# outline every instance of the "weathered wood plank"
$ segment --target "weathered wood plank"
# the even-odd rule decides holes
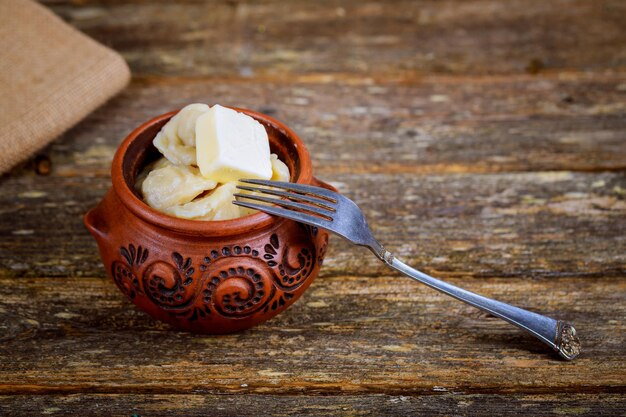
[[[560,172],[533,173],[446,175],[417,176],[408,174],[391,174],[359,175],[339,174],[324,178],[331,181],[362,207],[380,241],[401,257],[437,275],[505,276],[535,278],[566,276],[602,276],[623,277],[626,273],[626,203],[624,199],[626,176],[620,173],[595,174]],[[109,185],[107,177],[61,176],[39,177],[22,175],[4,179],[0,198],[0,276],[104,276],[104,270],[99,261],[95,243],[82,224],[82,215],[99,201]],[[332,243],[324,268],[327,274],[358,274],[370,276],[385,273],[385,267],[372,256],[335,237]]]
[[[215,79],[135,82],[124,94],[105,106],[52,145],[49,155],[59,173],[80,175],[107,174],[114,149],[124,136],[136,126],[157,115],[195,101],[235,105],[254,109],[274,115],[298,132],[310,149],[318,173],[330,176],[338,172],[363,173],[437,173],[570,170],[581,171],[626,170],[626,73],[598,75],[571,73],[531,77],[430,77],[390,83],[359,78],[303,79],[300,83],[262,82],[241,82]]]
[[[54,11],[87,34],[121,52],[129,62],[135,74],[200,75],[235,75],[244,76],[340,72],[390,75],[404,72],[481,74],[535,72],[543,68],[558,69],[568,68],[597,69],[624,67],[626,60],[623,50],[626,38],[622,22],[626,12],[624,2],[619,0],[587,1],[564,1],[519,0],[502,2],[488,0],[468,1],[399,1],[380,3],[355,1],[284,1],[250,2],[245,1],[177,2],[110,1],[94,0],[68,1],[48,0]]]
[[[188,417],[209,415],[214,417],[237,416],[373,416],[382,417],[419,415],[438,416],[517,416],[521,413],[538,417],[570,415],[596,417],[622,416],[626,408],[626,401],[622,395],[613,394],[569,395],[459,395],[451,394],[420,396],[399,396],[377,395],[307,396],[238,395],[96,395],[83,394],[63,396],[50,395],[42,396],[25,396],[0,397],[0,412],[7,416],[31,416],[36,415],[69,416],[84,415],[94,413],[99,415],[127,417],[131,415],[146,416],[181,416]]]
[[[525,174],[467,175],[463,173],[541,170],[621,170],[626,164],[626,119],[620,84],[626,77],[619,74],[594,75],[572,74],[567,80],[556,77],[483,78],[431,77],[419,82],[354,85],[350,79],[332,81],[313,79],[299,84],[242,82],[183,81],[138,83],[62,137],[45,152],[52,160],[53,175],[41,178],[22,166],[0,180],[0,276],[102,276],[94,245],[81,223],[81,215],[101,198],[109,184],[108,169],[116,145],[129,130],[150,117],[193,101],[216,101],[258,109],[276,115],[298,131],[310,148],[317,174],[335,183],[364,207],[382,241],[413,262],[448,273],[537,276],[560,275],[624,275],[624,190],[624,174],[577,174],[572,172]],[[326,267],[338,273],[378,274],[383,268],[370,258],[358,265],[351,248],[337,240]],[[563,93],[572,96],[576,105],[559,101]]]
[[[599,393],[624,393],[626,368],[622,355],[626,347],[623,335],[626,330],[626,284],[623,280],[558,278],[552,281],[503,278],[472,280],[458,277],[450,281],[483,294],[576,323],[585,351],[577,361],[566,363],[547,351],[544,345],[510,325],[408,280],[394,276],[367,277],[320,277],[294,307],[260,327],[238,334],[215,337],[175,332],[143,315],[125,301],[110,281],[96,278],[47,279],[0,280],[0,322],[4,328],[0,351],[0,394],[84,393],[247,393],[268,394],[383,393],[392,395],[419,394],[438,392],[551,394],[568,392]]]

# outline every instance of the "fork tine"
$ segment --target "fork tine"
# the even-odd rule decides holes
[[[272,189],[237,185],[238,189],[283,197],[286,197],[298,201],[304,201],[326,209],[332,211],[336,211],[336,209],[330,206],[331,203],[327,200],[322,199],[306,195]]]
[[[240,206],[261,211],[278,216],[290,219],[298,222],[307,224],[328,229],[331,223],[328,221],[315,216],[299,212],[278,207],[240,201],[235,200],[231,202],[238,206]]]
[[[325,220],[332,221],[332,211],[322,209],[318,207],[282,199],[274,198],[270,198],[256,195],[242,194],[234,194],[235,197],[242,198],[274,204],[285,208],[301,210],[323,217]]]
[[[245,183],[253,184],[285,189],[298,192],[311,194],[334,203],[338,201],[336,193],[322,188],[308,185],[286,182],[252,179],[241,179],[238,181]]]

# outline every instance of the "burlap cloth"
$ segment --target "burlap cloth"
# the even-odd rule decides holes
[[[74,29],[44,7],[30,0],[0,0],[0,173],[5,172],[17,163],[26,159],[87,115],[123,88],[129,82],[130,72],[125,62],[119,55]]]

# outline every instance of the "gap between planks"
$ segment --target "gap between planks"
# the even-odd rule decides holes
[[[572,82],[601,80],[606,81],[617,81],[626,80],[626,67],[619,67],[608,70],[596,71],[580,71],[572,69],[544,70],[537,74],[517,73],[490,75],[463,75],[455,74],[447,75],[428,72],[410,71],[378,73],[374,72],[363,74],[341,72],[335,73],[309,73],[305,74],[281,73],[266,75],[256,75],[252,77],[213,75],[170,76],[166,75],[133,75],[133,83],[148,85],[184,84],[198,82],[256,84],[260,83],[283,84],[321,84],[374,85],[414,85],[418,84],[449,85],[454,85],[470,83],[481,85],[493,85],[526,82],[539,80]]]
[[[597,386],[579,385],[542,387],[538,386],[530,387],[501,388],[497,386],[487,387],[456,386],[452,388],[436,387],[420,387],[412,389],[401,388],[397,389],[377,386],[342,384],[317,384],[313,383],[295,387],[293,385],[286,389],[278,388],[274,385],[248,384],[247,388],[242,388],[241,384],[223,385],[219,387],[204,388],[199,386],[189,385],[175,385],[169,386],[162,384],[157,387],[153,385],[126,385],[122,387],[95,385],[16,385],[0,384],[0,396],[21,395],[63,395],[86,394],[120,394],[124,395],[135,394],[154,394],[177,395],[187,394],[224,395],[235,395],[244,394],[282,396],[304,396],[313,397],[333,395],[333,396],[380,395],[416,397],[425,396],[433,396],[449,394],[460,395],[495,395],[499,394],[508,395],[514,394],[529,395],[562,394],[626,394],[626,385]]]

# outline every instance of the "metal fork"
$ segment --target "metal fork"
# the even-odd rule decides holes
[[[239,185],[239,189],[249,191],[257,194],[235,194],[236,198],[256,201],[264,204],[235,200],[233,204],[261,211],[325,229],[343,237],[354,244],[367,247],[381,260],[390,267],[417,281],[502,319],[528,332],[554,349],[566,360],[572,360],[580,354],[580,343],[573,325],[557,320],[473,293],[432,277],[405,264],[384,248],[374,237],[361,210],[353,201],[339,194],[323,188],[307,185],[284,182],[244,179],[239,181],[257,186]]]

